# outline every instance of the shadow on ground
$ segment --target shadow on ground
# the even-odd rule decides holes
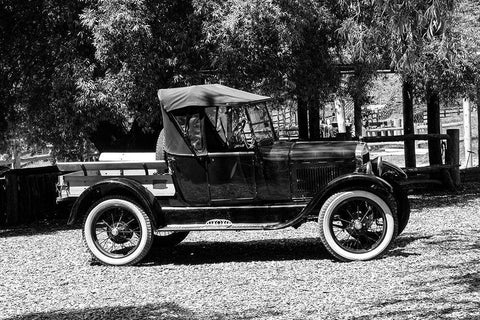
[[[78,310],[64,310],[49,312],[34,313],[8,318],[6,320],[60,320],[92,319],[113,320],[121,319],[140,320],[148,319],[177,320],[198,320],[202,319],[223,320],[236,319],[240,317],[246,320],[267,317],[277,316],[281,315],[274,311],[272,312],[259,311],[251,315],[225,315],[217,313],[200,315],[175,303],[161,303],[157,304],[149,304],[142,306],[113,307],[95,308],[90,308]]]
[[[480,183],[465,183],[456,191],[441,190],[430,192],[425,192],[420,194],[410,195],[409,198],[410,204],[412,209],[417,209],[419,210],[427,208],[438,208],[450,206],[460,206],[458,207],[469,206],[470,201],[480,198]]]
[[[419,234],[415,233],[411,234],[406,233],[401,235],[397,238],[395,240],[388,252],[385,255],[385,257],[400,257],[417,256],[421,254],[409,250],[408,246],[413,243],[420,240],[425,240],[431,238],[431,236],[426,236]]]
[[[318,238],[303,238],[301,239],[272,239],[236,242],[215,242],[211,241],[193,242],[185,242],[173,248],[162,248],[154,247],[149,254],[144,263],[148,265],[155,264],[207,264],[231,262],[247,262],[256,261],[307,260],[332,259]]]
[[[175,264],[182,265],[209,264],[235,262],[270,261],[318,260],[330,260],[341,263],[330,255],[321,242],[319,238],[313,237],[308,238],[288,239],[269,239],[238,242],[216,242],[212,241],[190,242],[185,242],[173,248],[167,248],[153,247],[142,265],[149,265]],[[401,256],[405,257],[419,254],[408,250],[408,245],[419,240],[429,239],[431,237],[417,234],[406,234],[396,239],[390,249],[383,257]]]
[[[422,319],[426,320],[449,319],[467,320],[474,319],[480,319],[480,302],[478,301],[477,294],[480,288],[480,272],[474,272],[463,275],[446,278],[441,278],[424,281],[420,281],[413,283],[409,286],[410,290],[409,294],[403,299],[389,299],[388,297],[383,301],[372,304],[369,308],[371,311],[366,315],[352,318],[352,320],[368,320],[373,318],[384,319]],[[460,298],[456,295],[435,296],[434,291],[438,291],[438,287],[431,287],[432,283],[436,281],[444,283],[446,287],[457,286],[462,292],[467,293],[466,297]],[[428,267],[434,270],[445,268],[452,268],[452,266],[445,266],[440,264]],[[469,264],[476,266],[477,262],[466,262],[465,267]]]
[[[52,234],[60,231],[69,230],[73,228],[69,226],[68,227],[66,219],[51,219],[47,220],[44,220],[26,225],[22,225],[13,227],[8,227],[5,229],[0,229],[0,238],[12,237],[21,236],[28,236],[41,235]]]
[[[480,290],[480,272],[476,271],[480,265],[480,260],[476,259],[467,260],[457,263],[444,263],[440,257],[437,263],[433,262],[424,266],[426,272],[432,274],[427,278],[421,277],[408,283],[409,293],[403,297],[391,298],[387,296],[381,301],[373,302],[364,309],[369,311],[363,315],[351,318],[351,320],[388,319],[422,319],[426,320],[449,319],[457,319],[461,320],[480,319],[480,302],[477,295]],[[396,240],[396,244],[388,255],[397,255],[397,252],[403,252],[403,248],[416,241],[424,241],[427,246],[441,246],[446,254],[451,250],[468,250],[480,248],[480,243],[475,243],[466,247],[462,246],[465,240],[459,239],[449,239],[455,230],[447,230],[441,234],[430,236],[420,236],[416,234],[402,236]],[[455,294],[441,294],[442,289],[448,290],[455,287]]]

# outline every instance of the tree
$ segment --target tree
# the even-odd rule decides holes
[[[332,13],[328,2],[320,2],[311,0],[297,1],[293,0],[263,1],[256,0],[244,1],[235,0],[223,1],[199,0],[195,2],[197,13],[202,16],[205,45],[211,53],[212,68],[216,70],[218,79],[230,85],[244,89],[272,94],[278,98],[286,95],[297,97],[299,133],[301,139],[309,139],[309,123],[308,118],[310,114],[310,138],[319,138],[319,102],[335,90],[339,80],[339,71],[334,68],[332,50],[336,45],[337,41],[334,35],[339,22]]]
[[[135,139],[135,136],[142,135],[149,137],[144,148],[153,148],[161,123],[161,118],[157,95],[157,89],[162,88],[201,83],[203,76],[197,71],[204,69],[204,53],[198,45],[201,34],[200,21],[194,14],[191,2],[186,0],[164,1],[152,1],[115,0],[94,2],[81,16],[83,26],[92,32],[95,51],[96,72],[81,84],[80,103],[85,106],[94,104],[99,108],[110,110],[115,117],[110,119],[120,131],[129,131],[133,134],[131,146],[123,139],[118,147],[129,148],[145,139]]]
[[[357,14],[353,16],[352,26],[361,30],[360,35],[368,35],[364,37],[356,37],[363,43],[358,45],[360,48],[376,46],[380,48],[386,48],[378,44],[386,44],[392,67],[402,74],[404,82],[404,98],[413,98],[409,91],[415,85],[425,92],[429,117],[429,133],[439,133],[439,102],[439,89],[442,85],[442,74],[453,67],[449,62],[452,42],[450,36],[451,22],[455,1],[451,0],[409,1],[375,0],[360,0],[351,2],[342,1],[343,5],[355,8],[354,12],[373,12],[371,23],[366,27],[360,18],[365,15]],[[413,116],[413,111],[406,107],[413,105],[411,101],[404,101],[404,124],[406,133],[413,131],[413,124],[409,121]],[[430,142],[429,147],[431,164],[440,162],[440,147],[439,143]],[[409,155],[414,146],[406,144],[406,166],[411,166]],[[359,52],[369,51],[364,49]]]
[[[93,55],[92,48],[89,44],[89,35],[84,33],[79,23],[78,15],[86,4],[82,1],[72,1],[66,2],[50,0],[30,2],[32,1],[3,1],[0,10],[0,68],[1,72],[0,97],[2,102],[0,132],[4,151],[8,144],[19,144],[44,146],[52,142],[58,154],[62,149],[64,154],[81,155],[84,151],[84,136],[81,129],[84,122],[88,122],[89,112],[84,113],[74,108],[76,97],[76,82],[90,72],[89,57]]]
[[[337,31],[342,40],[343,40],[339,49],[339,55],[342,62],[352,67],[354,73],[348,76],[346,84],[346,91],[353,100],[354,108],[354,124],[356,135],[360,137],[363,127],[362,106],[369,101],[369,97],[368,92],[376,75],[378,69],[388,65],[385,55],[388,49],[382,43],[378,41],[379,33],[375,18],[375,2],[371,1],[359,2],[341,1],[337,15],[341,21],[340,27]]]

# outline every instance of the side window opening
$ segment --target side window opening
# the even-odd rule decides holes
[[[222,106],[209,108],[206,111],[208,119],[214,127],[220,139],[227,150],[232,150],[245,149],[247,146],[246,141],[251,141],[251,131],[249,123],[246,116],[245,109],[242,107],[235,106],[235,107]]]
[[[176,120],[184,135],[195,151],[204,153],[205,149],[202,137],[201,124],[201,114],[198,112],[194,113],[190,113],[174,115]]]

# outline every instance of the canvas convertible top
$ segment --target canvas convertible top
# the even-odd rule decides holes
[[[194,106],[202,107],[221,106],[227,106],[251,103],[258,103],[271,100],[270,97],[255,94],[232,88],[218,84],[209,84],[205,85],[201,85],[167,89],[160,89],[158,92],[159,99],[165,111],[170,112],[179,109]]]

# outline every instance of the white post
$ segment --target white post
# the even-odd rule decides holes
[[[16,140],[14,140],[12,151],[12,159],[13,161],[11,167],[13,169],[17,169],[21,168],[20,149],[19,151],[18,145]]]
[[[335,99],[334,105],[335,105],[336,116],[338,125],[338,133],[346,133],[345,115],[344,104],[340,99]]]
[[[472,166],[473,159],[472,158],[472,154],[471,156],[470,154],[472,150],[471,131],[471,118],[470,101],[468,98],[464,98],[463,101],[463,107],[464,137],[464,141],[465,163],[465,167],[470,166]],[[470,155],[470,159],[469,158]]]

